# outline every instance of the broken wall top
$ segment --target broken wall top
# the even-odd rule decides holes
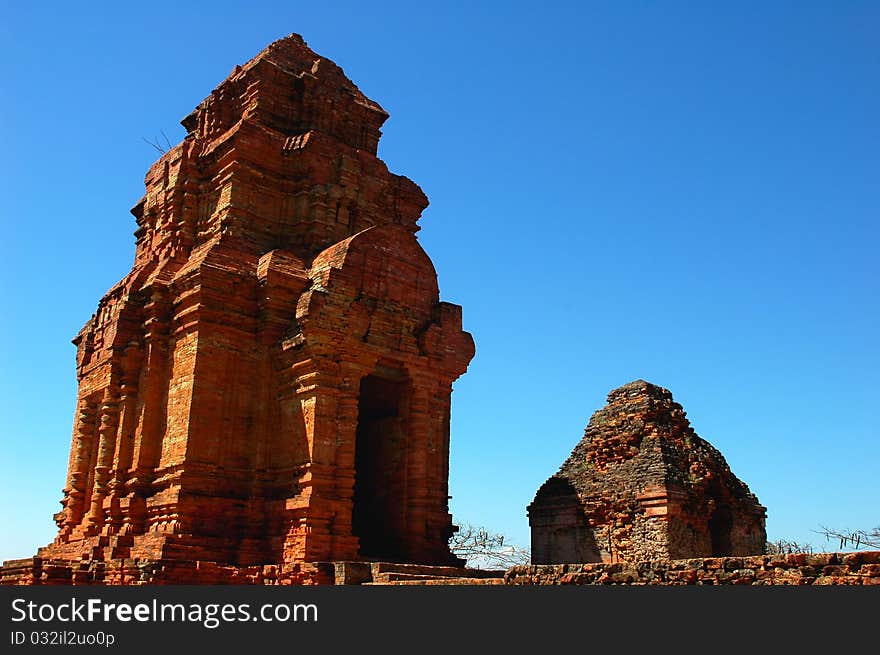
[[[674,401],[669,390],[642,380],[636,380],[608,393],[608,404],[593,414],[583,436],[554,478],[568,481],[582,499],[605,497],[619,494],[634,495],[653,488],[671,489],[696,499],[704,497],[722,495],[759,507],[757,499],[747,486],[733,474],[722,454],[693,430],[681,405]]]
[[[354,148],[366,150],[375,155],[381,134],[380,127],[389,116],[379,104],[366,97],[335,63],[313,52],[299,34],[292,34],[271,44],[243,66],[236,66],[228,78],[223,82],[181,122],[190,136],[210,139],[228,129],[241,119],[252,118],[269,127],[291,136],[315,130],[325,133]]]
[[[418,185],[406,177],[392,173],[377,155],[380,127],[389,116],[382,107],[365,96],[335,63],[311,51],[299,35],[293,34],[268,46],[257,56],[239,67],[181,122],[188,132],[182,143],[167,151],[150,169],[145,180],[146,194],[132,210],[138,222],[136,268],[170,260],[186,261],[197,247],[221,240],[238,251],[258,257],[277,249],[289,250],[306,265],[322,250],[376,225],[397,225],[414,235],[419,229],[418,220],[429,201]]]

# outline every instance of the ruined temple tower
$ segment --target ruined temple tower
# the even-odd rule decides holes
[[[435,269],[416,239],[417,222],[428,201],[415,182],[390,172],[376,154],[387,112],[360,92],[336,64],[312,52],[297,34],[274,43],[234,72],[182,121],[187,137],[153,164],[146,177],[146,194],[132,210],[137,222],[133,270],[109,291],[76,339],[79,388],[67,479],[55,543],[39,551],[43,560],[128,558],[143,561],[209,561],[239,566],[339,560],[380,559],[436,564],[453,563],[447,543],[453,528],[448,508],[450,389],[474,355],[473,339],[462,330],[461,307],[440,301]]]
[[[532,559],[535,564],[636,561],[658,559],[681,559],[706,556],[752,555],[762,553],[766,543],[765,520],[766,511],[744,483],[734,476],[720,452],[693,431],[682,408],[667,390],[639,379],[609,393],[607,405],[592,416],[583,437],[558,472],[542,485],[528,509],[532,535]]]

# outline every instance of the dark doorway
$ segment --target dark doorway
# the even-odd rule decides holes
[[[712,552],[712,556],[717,557],[728,556],[732,554],[731,538],[732,524],[732,514],[730,508],[726,505],[718,504],[709,521],[709,528]]]
[[[532,534],[532,564],[550,564],[600,562],[602,558],[592,529],[587,525],[583,506],[575,489],[568,480],[553,476],[539,490],[534,501],[528,510]]]
[[[406,441],[404,411],[406,402],[407,384],[405,380],[391,380],[371,375],[361,379],[355,450],[355,482],[352,527],[360,542],[360,556],[368,558],[397,560],[403,557],[402,536],[404,525],[406,454]]]

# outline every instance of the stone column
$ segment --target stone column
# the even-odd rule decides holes
[[[448,549],[446,542],[451,534],[452,517],[449,511],[449,471],[450,449],[451,410],[453,387],[453,381],[442,381],[439,386],[432,415],[432,423],[434,427],[436,453],[434,473],[438,497],[437,502],[438,521],[442,522],[442,529],[444,533],[444,553]]]
[[[96,404],[92,398],[80,398],[78,405],[68,475],[68,480],[65,490],[63,521],[59,537],[64,540],[82,520],[85,513],[85,501],[95,428]]]
[[[359,542],[353,533],[352,516],[354,503],[356,435],[358,422],[360,381],[367,373],[371,364],[356,362],[349,362],[342,365],[337,403],[335,446],[335,484],[333,493],[336,500],[336,511],[333,522],[331,549],[337,559],[357,557]]]
[[[287,500],[286,508],[291,522],[287,533],[284,556],[285,562],[331,560],[331,546],[330,527],[334,516],[330,502],[334,481],[333,464],[335,444],[333,437],[327,430],[327,423],[335,418],[335,390],[329,377],[317,371],[314,360],[306,360],[293,366],[295,396],[293,401],[301,404],[307,444],[309,461],[305,465],[299,481],[299,495]]]
[[[348,366],[343,370],[334,363],[308,360],[294,366],[295,381],[295,401],[301,404],[309,453],[309,459],[299,480],[299,495],[286,501],[290,522],[285,544],[285,562],[357,559],[358,543],[351,530],[351,517],[354,481],[354,444],[358,407],[356,390],[360,380],[360,368]]]
[[[159,293],[154,293],[152,300],[146,307],[150,317],[145,324],[146,330],[144,344],[146,352],[143,391],[139,396],[140,416],[134,439],[131,461],[126,487],[129,492],[128,501],[128,514],[124,517],[123,533],[144,533],[146,516],[146,498],[151,492],[153,479],[160,455],[166,409],[164,399],[164,391],[167,386],[167,322],[162,319],[162,301]]]
[[[116,448],[116,439],[118,424],[118,395],[112,384],[105,389],[101,404],[97,440],[97,456],[95,462],[93,488],[91,496],[91,504],[86,529],[87,534],[95,534],[102,528],[104,521],[103,505]]]
[[[107,534],[115,534],[123,528],[123,514],[121,498],[125,495],[125,485],[131,465],[134,446],[134,432],[137,426],[137,381],[140,370],[141,357],[139,344],[133,342],[126,347],[121,378],[119,408],[119,423],[116,441],[112,478],[109,484],[109,502],[105,501],[105,505],[108,511],[108,519],[104,529]]]
[[[406,472],[405,497],[398,499],[405,507],[403,536],[407,557],[412,561],[430,561],[430,548],[426,541],[426,528],[431,502],[431,481],[428,474],[430,461],[434,455],[431,443],[431,422],[430,417],[431,399],[436,383],[430,377],[410,372],[410,387],[404,425],[405,432],[406,464]]]
[[[452,518],[449,512],[449,498],[450,415],[452,383],[448,378],[435,379],[428,407],[428,421],[426,429],[427,437],[425,451],[427,458],[425,480],[428,495],[425,499],[426,509],[426,547],[431,557],[439,561],[449,561],[451,557],[447,542],[451,534]]]
[[[335,427],[338,390],[336,380],[327,375],[315,373],[300,379],[301,386],[298,390],[298,396],[303,407],[310,457],[303,487],[308,490],[309,504],[305,522],[308,535],[305,555],[307,561],[328,560],[333,558],[331,529],[337,511],[335,488],[336,431]]]

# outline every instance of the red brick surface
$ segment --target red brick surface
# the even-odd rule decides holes
[[[617,584],[642,585],[880,585],[880,551],[873,552],[776,555],[763,555],[743,557],[702,558],[679,560],[661,560],[611,564],[602,563],[517,566],[509,569],[505,575],[505,583],[511,585],[610,585]]]
[[[440,301],[435,269],[414,235],[427,198],[413,181],[392,173],[375,154],[386,111],[363,95],[335,64],[311,51],[296,34],[274,43],[231,75],[183,121],[188,136],[154,163],[146,177],[146,193],[132,211],[137,221],[135,262],[131,272],[109,291],[76,339],[79,388],[67,478],[55,542],[39,552],[39,564],[18,567],[48,579],[81,576],[119,582],[150,567],[150,580],[177,582],[254,579],[282,570],[285,581],[312,576],[302,563],[379,557],[434,564],[457,563],[447,545],[452,526],[447,504],[450,390],[474,354],[473,339],[462,328],[460,307]]]
[[[609,392],[607,405],[593,414],[582,438],[558,472],[540,488],[528,509],[532,534],[532,563],[541,564],[580,562],[631,562],[660,559],[680,559],[705,556],[748,555],[765,552],[765,509],[746,485],[733,474],[721,453],[694,432],[681,405],[673,401],[671,392],[640,379]]]

